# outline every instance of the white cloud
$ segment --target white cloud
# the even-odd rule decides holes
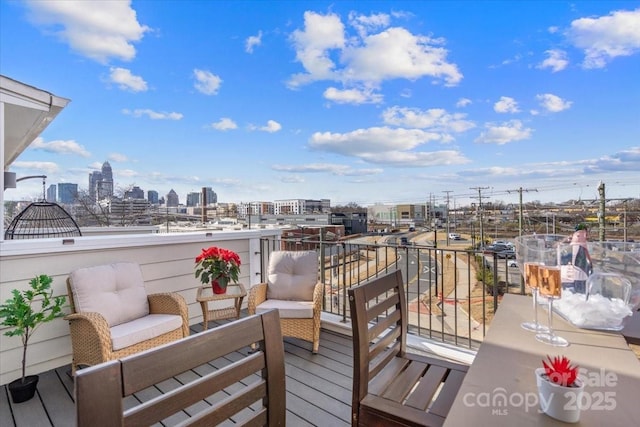
[[[360,37],[364,37],[371,32],[379,29],[388,27],[390,23],[390,16],[387,14],[381,13],[369,15],[361,15],[354,12],[351,12],[348,17],[350,25],[356,29]]]
[[[110,70],[109,81],[117,84],[120,89],[125,90],[129,90],[133,92],[142,92],[148,90],[147,84],[142,77],[133,75],[130,70],[122,68],[116,67],[111,67]]]
[[[129,160],[127,156],[123,154],[119,153],[113,153],[109,154],[108,158],[110,161],[119,162],[125,162]]]
[[[172,113],[164,112],[157,112],[150,109],[137,109],[133,110],[123,109],[122,112],[123,114],[138,118],[145,116],[153,120],[180,120],[184,117],[181,113],[171,112]]]
[[[343,48],[345,43],[344,34],[344,25],[336,14],[321,15],[307,10],[304,14],[304,30],[296,30],[290,35],[296,51],[296,58],[302,65],[308,74],[295,74],[289,81],[289,86],[296,87],[317,80],[327,79],[331,80],[335,78],[334,73],[335,63],[329,58],[329,50]]]
[[[232,119],[224,117],[225,118],[222,118],[217,122],[212,123],[211,126],[214,129],[223,131],[237,129],[237,125]]]
[[[200,92],[207,95],[215,95],[217,94],[223,80],[218,76],[208,71],[198,69],[194,69],[194,76],[196,80],[194,87]]]
[[[414,108],[408,108],[395,106],[387,109],[382,113],[384,123],[397,126],[425,129],[440,132],[454,132],[458,133],[466,131],[475,127],[475,124],[471,121],[466,120],[466,114],[460,113],[449,114],[443,109],[435,109],[421,110]]]
[[[607,16],[592,18],[581,18],[573,21],[567,35],[574,46],[584,50],[585,56],[583,66],[588,69],[605,67],[607,63],[619,56],[629,56],[637,53],[640,49],[640,8],[632,11],[621,10],[612,12]]]
[[[351,36],[345,33],[345,26],[336,14],[323,15],[307,11],[305,15],[304,30],[295,30],[291,37],[296,53],[296,57],[306,72],[293,75],[288,82],[290,87],[295,88],[314,81],[327,80],[361,84],[367,87],[377,87],[383,80],[400,78],[414,80],[424,77],[433,77],[436,82],[443,81],[446,86],[456,86],[462,79],[462,75],[455,64],[447,62],[448,51],[442,47],[444,40],[413,34],[401,27],[391,27],[374,34],[369,32],[388,25],[386,15],[374,15],[367,17],[352,17],[351,23],[357,27],[359,34]],[[339,59],[340,63],[334,62],[334,57]]]
[[[273,120],[268,120],[266,125],[261,127],[260,127],[253,125],[249,125],[249,129],[252,130],[258,130],[270,133],[274,133],[279,131],[282,127],[279,123]]]
[[[85,158],[91,155],[84,147],[73,140],[56,140],[45,143],[43,137],[38,137],[30,144],[29,149],[45,151],[47,152],[61,154],[75,154]]]
[[[350,166],[337,164],[321,163],[313,163],[315,164],[293,165],[276,165],[272,166],[272,169],[278,171],[292,173],[330,173],[339,176],[362,176],[379,174],[383,172],[383,170],[378,168],[366,169],[355,169]]]
[[[487,132],[482,132],[480,136],[474,140],[475,142],[486,143],[494,143],[500,145],[516,141],[527,139],[531,138],[532,128],[525,128],[520,120],[512,120],[501,124],[489,123],[485,125]]]
[[[441,47],[444,41],[425,36],[415,35],[403,28],[394,27],[377,34],[370,35],[362,40],[362,45],[350,46],[345,49],[342,57],[346,64],[345,70],[342,74],[344,79],[364,81],[375,85],[383,80],[401,78],[413,80],[428,76],[443,80],[447,86],[455,86],[461,81],[462,75],[455,64],[445,61],[448,51]]]
[[[280,181],[284,183],[291,184],[305,183],[305,180],[303,177],[296,175],[286,175],[281,177]]]
[[[339,104],[378,104],[383,102],[383,94],[375,93],[371,90],[349,89],[342,90],[332,87],[328,88],[323,94],[326,99]]]
[[[470,99],[464,98],[460,98],[456,103],[456,107],[461,108],[468,106],[468,105],[472,104],[472,101]]]
[[[48,174],[53,174],[58,172],[59,168],[57,164],[52,162],[26,161],[17,161],[11,164],[12,168],[20,169],[24,169],[31,170],[39,172],[44,172]]]
[[[245,51],[248,53],[253,53],[254,47],[259,46],[261,45],[262,41],[262,31],[259,31],[257,35],[248,37],[245,42]]]
[[[382,164],[399,167],[423,167],[441,165],[461,164],[469,161],[462,154],[455,150],[430,152],[416,151],[423,144],[442,139],[439,134],[418,129],[410,129],[382,127],[362,128],[346,133],[316,132],[310,138],[309,146],[314,149],[351,157],[355,157],[369,163]]]
[[[536,99],[540,100],[540,105],[548,111],[551,112],[560,112],[567,109],[571,107],[572,103],[571,101],[567,101],[555,95],[547,93],[548,94],[542,94],[536,95]]]
[[[35,25],[44,29],[47,34],[52,34],[68,44],[75,51],[104,65],[112,58],[127,61],[134,59],[136,55],[136,50],[133,43],[141,40],[146,32],[150,31],[149,27],[142,25],[138,22],[136,12],[131,6],[131,1],[108,1],[76,2],[53,0],[45,1],[30,0],[25,3],[30,11],[30,19]]]
[[[345,155],[359,155],[372,152],[400,150],[408,150],[413,149],[422,144],[439,139],[438,134],[417,129],[389,128],[390,127],[370,127],[372,128],[359,129],[346,133],[316,132],[311,136],[310,145],[312,148],[339,153]]]
[[[536,67],[540,69],[545,69],[549,68],[553,73],[564,70],[567,67],[569,62],[566,58],[566,52],[562,50],[554,49],[544,52],[549,56]]]
[[[501,113],[516,113],[520,111],[517,103],[513,98],[509,97],[502,96],[499,101],[494,104],[494,111]]]

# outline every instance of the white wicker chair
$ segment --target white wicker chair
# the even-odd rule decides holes
[[[73,350],[72,373],[81,365],[89,366],[116,359],[180,339],[189,336],[188,310],[184,298],[176,293],[165,293],[147,294],[139,264],[128,262],[120,262],[115,264],[95,266],[74,270],[67,280],[68,295],[72,313],[65,317],[69,322]]]
[[[278,309],[281,323],[282,335],[297,338],[311,342],[313,353],[317,353],[319,348],[320,328],[320,317],[324,286],[318,280],[318,254],[314,251],[275,251],[270,254],[268,269],[268,279],[266,283],[257,284],[250,288],[248,300],[248,310],[249,314],[263,313],[271,309]]]

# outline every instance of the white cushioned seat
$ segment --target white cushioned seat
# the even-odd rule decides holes
[[[149,311],[148,301],[141,270],[138,264],[129,262],[122,262],[113,264],[94,266],[75,270],[70,275],[70,283],[77,312],[95,312],[100,313],[111,327],[148,315]]]
[[[182,323],[182,319],[180,315],[160,314],[152,314],[118,325],[111,328],[112,349],[115,351],[131,346],[169,332],[181,327]]]
[[[274,251],[270,256],[268,268],[268,278],[267,299],[305,301],[309,301],[313,299],[314,288],[318,281],[318,254],[314,251]]]
[[[279,300],[269,299],[256,306],[256,313],[259,314],[263,313],[271,309],[277,309],[281,318],[296,318],[300,319],[307,318],[313,318],[314,313],[313,310],[313,301],[301,301]]]

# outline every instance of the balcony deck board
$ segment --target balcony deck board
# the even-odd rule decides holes
[[[352,349],[350,337],[322,329],[318,355],[311,354],[311,343],[291,338],[284,338],[286,383],[287,391],[287,424],[298,426],[350,426],[350,418],[352,362]],[[70,375],[70,365],[41,373],[38,388],[38,394],[28,402],[17,404],[11,403],[6,384],[1,388],[0,398],[0,427],[67,427],[75,425],[75,405],[73,399],[73,381]],[[170,390],[179,383],[221,366],[205,365],[153,386],[125,399],[124,406],[130,407],[137,402],[145,401]],[[197,412],[207,402],[199,402],[157,425],[168,426],[176,424]],[[202,324],[196,324],[191,327],[192,334],[202,331]],[[232,363],[233,355],[227,360]],[[220,320],[217,324],[227,323]]]

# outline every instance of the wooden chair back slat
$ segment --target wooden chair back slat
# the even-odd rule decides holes
[[[351,310],[354,351],[352,410],[352,426],[435,426],[442,425],[467,370],[467,366],[407,352],[406,339],[408,328],[407,304],[401,271],[397,271],[374,279],[362,285],[349,289],[349,301]]]
[[[243,411],[239,424],[279,426],[285,424],[285,386],[284,353],[279,317],[276,309],[262,314],[248,317],[227,324],[154,349],[78,371],[76,378],[76,402],[78,426],[128,426],[151,425],[171,416],[202,400],[207,400],[211,406],[185,420],[183,425],[216,425]],[[123,411],[123,399],[149,387],[237,351],[245,351],[254,343],[258,343],[256,352],[145,402]],[[213,395],[222,391],[230,395],[220,400],[212,399]]]
[[[129,410],[125,411],[124,416],[128,423],[132,425],[139,425],[152,418],[156,418],[158,421],[168,417],[173,414],[243,379],[249,374],[259,371],[265,367],[264,358],[261,353],[256,353],[213,372],[207,374],[197,380],[164,394],[151,401],[143,403]]]
[[[188,339],[171,343],[172,352],[163,351],[163,346],[146,352],[122,358],[125,383],[124,393],[128,395],[177,375],[194,367],[228,354],[230,348],[242,348],[237,343],[256,342],[262,340],[262,323],[260,317],[249,317],[244,321],[238,324],[227,324],[214,329],[208,334],[196,334]],[[227,331],[228,326],[233,329],[233,334]]]
[[[95,420],[100,420],[102,426],[117,426],[122,425],[123,401],[121,397],[122,387],[121,365],[116,359],[102,364],[82,369],[82,380],[76,374],[75,388],[77,415],[77,426],[92,426]],[[79,400],[78,396],[87,396]]]

